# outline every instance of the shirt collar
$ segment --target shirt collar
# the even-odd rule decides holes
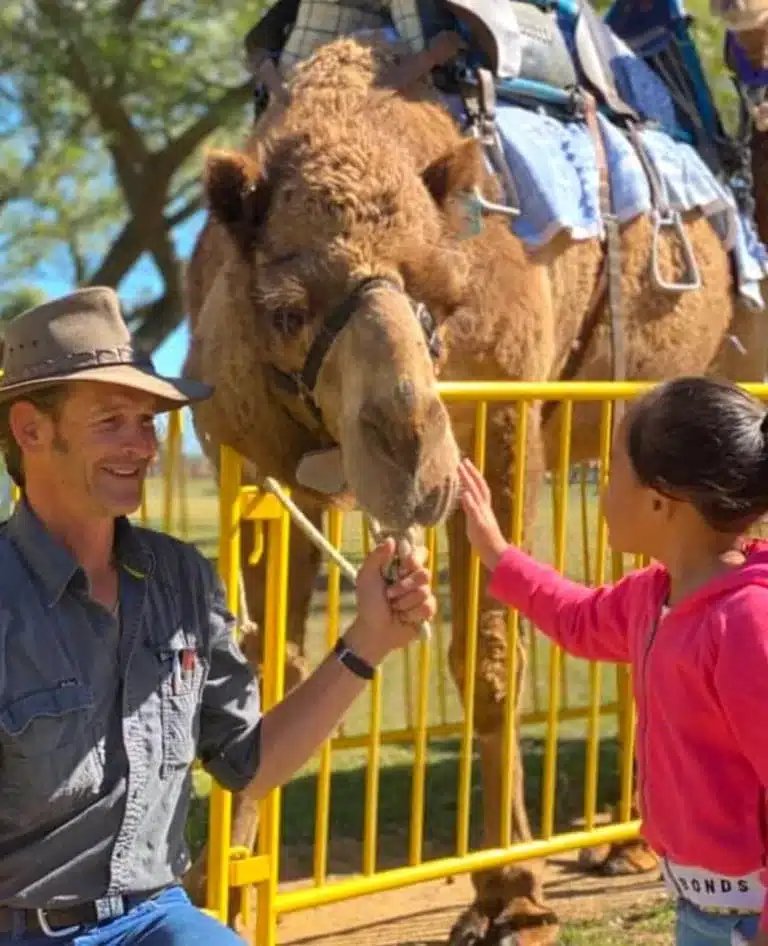
[[[7,525],[7,533],[15,543],[28,565],[40,580],[45,590],[48,605],[53,607],[73,580],[81,584],[87,592],[89,585],[86,574],[69,550],[53,537],[23,496],[16,505]],[[154,559],[151,552],[127,518],[122,516],[115,519],[115,548],[120,566],[137,578],[146,579],[153,569]]]

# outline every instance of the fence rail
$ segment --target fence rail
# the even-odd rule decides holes
[[[337,734],[325,742],[317,756],[313,868],[306,885],[297,889],[280,889],[280,858],[284,827],[281,818],[282,789],[277,789],[261,803],[258,849],[256,854],[230,847],[232,796],[213,784],[209,799],[207,911],[226,921],[232,889],[254,883],[257,890],[256,940],[262,946],[274,946],[279,915],[426,881],[637,837],[639,822],[632,818],[634,712],[628,670],[572,659],[534,632],[530,637],[529,699],[522,725],[543,728],[539,834],[531,843],[512,843],[513,743],[516,733],[512,699],[505,699],[500,795],[502,802],[498,844],[488,848],[473,843],[471,827],[475,743],[474,716],[481,564],[472,554],[465,638],[466,669],[462,698],[463,712],[450,712],[446,675],[446,617],[442,609],[432,641],[418,641],[400,659],[400,675],[389,664],[379,670],[367,693],[368,721],[362,732]],[[441,396],[448,405],[470,405],[474,410],[473,460],[482,471],[486,462],[488,412],[501,403],[514,405],[517,412],[509,540],[521,543],[527,475],[524,463],[532,405],[538,401],[558,401],[558,457],[549,477],[551,521],[551,560],[556,569],[591,584],[602,584],[643,563],[611,554],[599,503],[589,501],[589,477],[582,473],[573,484],[571,445],[575,413],[587,401],[599,405],[598,489],[605,484],[609,469],[613,411],[617,401],[629,400],[653,385],[624,383],[441,383]],[[255,523],[256,545],[251,561],[262,557],[268,574],[264,629],[263,703],[267,709],[283,698],[290,519],[274,497],[242,484],[242,461],[226,447],[221,454],[218,537],[218,567],[230,609],[237,615],[241,525],[246,517]],[[359,874],[330,881],[328,863],[332,769],[338,752],[366,750],[363,829]],[[378,815],[382,748],[397,743],[411,748],[411,782],[406,865],[379,869]],[[425,857],[424,844],[429,744],[451,738],[459,743],[455,786],[455,840],[452,852]],[[557,823],[559,735],[563,724],[584,726],[583,830],[565,830]],[[180,531],[188,538],[189,514],[179,460],[181,420],[171,420],[161,525],[171,532],[176,512]],[[332,646],[341,630],[344,592],[339,566],[329,561],[324,632],[316,643],[322,653]],[[616,726],[620,756],[618,776],[609,790],[600,767],[600,749],[608,719]],[[399,675],[402,687],[403,723],[386,727],[382,705],[385,681],[392,686]],[[507,680],[515,680],[520,614],[508,611]],[[438,564],[441,560],[442,531],[431,529],[426,535],[437,590],[442,594]],[[341,549],[348,516],[332,510],[325,521],[329,540]],[[597,827],[600,785],[616,802],[614,822]],[[575,540],[570,539],[568,514],[575,486],[580,511]],[[573,700],[573,667],[586,682],[587,700]],[[608,670],[615,674],[616,692],[606,697],[603,678]],[[768,401],[768,384],[743,386]],[[581,561],[575,566],[568,554],[577,546]]]

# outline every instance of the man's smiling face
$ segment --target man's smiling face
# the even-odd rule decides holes
[[[37,448],[24,459],[28,474],[48,483],[64,505],[71,508],[76,505],[83,516],[109,517],[131,514],[140,506],[147,468],[158,450],[154,419],[158,406],[155,396],[120,386],[98,382],[81,381],[68,384],[66,394],[55,415],[50,417],[35,411],[30,419],[37,427]]]

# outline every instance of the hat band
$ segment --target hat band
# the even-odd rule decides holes
[[[131,344],[112,348],[94,349],[83,352],[74,352],[56,358],[46,359],[21,366],[17,368],[10,364],[1,375],[3,387],[31,381],[63,376],[90,368],[131,365],[137,367],[152,370],[152,362],[148,356],[137,353]]]

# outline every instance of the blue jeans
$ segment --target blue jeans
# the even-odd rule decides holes
[[[759,919],[758,915],[731,916],[706,913],[687,901],[679,900],[677,907],[676,935],[675,946],[735,946],[740,942],[739,937],[748,942],[757,934]]]
[[[18,935],[0,934],[0,946],[79,946],[204,946],[243,946],[244,941],[233,931],[194,907],[182,887],[172,887],[154,899],[144,901],[121,917],[95,925],[83,926],[75,935],[52,939],[42,933],[26,933]]]

